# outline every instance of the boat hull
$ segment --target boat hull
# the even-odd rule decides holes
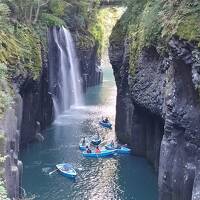
[[[113,156],[115,152],[115,150],[104,150],[99,153],[92,152],[92,153],[83,152],[83,154],[81,154],[85,157],[98,158],[103,158]]]
[[[91,144],[95,145],[99,145],[101,143],[101,139],[97,140],[93,140],[92,139]]]
[[[102,127],[112,129],[112,124],[110,123],[105,123],[102,121],[99,122],[99,123]]]
[[[64,172],[63,167],[65,164],[59,164],[57,165],[56,166],[56,167],[61,175],[62,175],[69,178],[75,178],[77,174],[75,170],[72,168],[67,171],[65,171]]]
[[[121,149],[115,149],[116,151],[116,153],[121,154],[130,154],[131,153],[131,149],[124,147],[119,148]]]
[[[115,150],[116,153],[121,154],[130,154],[131,153],[131,149],[127,148],[128,147],[123,147],[123,146],[120,148],[114,148],[109,145],[107,145],[104,147],[108,150]]]
[[[79,148],[81,151],[85,151],[86,150],[86,146],[81,146],[83,145],[79,144]]]

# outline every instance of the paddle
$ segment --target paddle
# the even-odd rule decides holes
[[[55,172],[59,170],[57,169],[53,170],[55,171],[49,172],[49,175],[53,174]]]

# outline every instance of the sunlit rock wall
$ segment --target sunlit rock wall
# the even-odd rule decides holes
[[[111,63],[113,68],[117,86],[116,129],[117,136],[121,142],[131,145],[135,154],[145,156],[153,165],[158,174],[159,200],[182,200],[199,199],[199,148],[200,118],[199,83],[200,51],[196,43],[192,43],[177,37],[172,37],[167,44],[168,54],[162,55],[155,46],[144,47],[139,54],[137,60],[137,65],[133,74],[130,70],[130,59],[133,55],[129,47],[130,43],[126,35],[121,33],[120,28],[122,28],[123,23],[119,21],[110,39],[110,47],[109,51]]]

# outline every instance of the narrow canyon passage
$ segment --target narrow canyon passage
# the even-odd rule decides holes
[[[154,0],[26,0],[0,0],[0,200],[97,200],[200,200],[200,73],[200,0]]]
[[[86,105],[81,107],[72,108],[72,109],[59,116],[55,123],[48,129],[44,133],[46,140],[41,144],[31,144],[27,149],[23,151],[21,157],[24,164],[23,187],[29,195],[35,195],[38,200],[84,199],[93,200],[113,199],[134,200],[153,200],[157,199],[157,177],[151,165],[144,159],[130,155],[126,156],[114,156],[113,158],[101,159],[87,159],[82,156],[78,146],[81,137],[86,136],[90,137],[98,132],[106,142],[115,137],[115,130],[109,131],[99,127],[98,122],[102,116],[109,116],[114,124],[115,112],[116,88],[111,67],[104,67],[104,80],[102,85],[91,87],[85,95],[85,99]],[[50,176],[49,172],[55,169],[55,165],[64,161],[72,163],[78,171],[78,176],[75,181],[70,180],[55,173]]]

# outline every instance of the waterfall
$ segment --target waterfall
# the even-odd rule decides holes
[[[49,54],[48,52],[49,61],[50,91],[52,95],[54,108],[55,117],[69,109],[71,105],[78,106],[83,105],[82,88],[82,80],[80,75],[79,66],[79,62],[76,53],[74,42],[70,32],[66,28],[62,27],[58,28],[54,27],[55,28],[50,29],[48,34],[49,46]]]
[[[81,84],[81,79],[79,69],[79,65],[75,49],[75,45],[74,44],[73,39],[69,31],[63,27],[61,30],[63,33],[66,43],[67,53],[69,61],[70,67],[70,73],[71,77],[72,85],[73,96],[74,102],[73,102],[75,106],[79,106],[82,105],[83,101],[82,97]]]

